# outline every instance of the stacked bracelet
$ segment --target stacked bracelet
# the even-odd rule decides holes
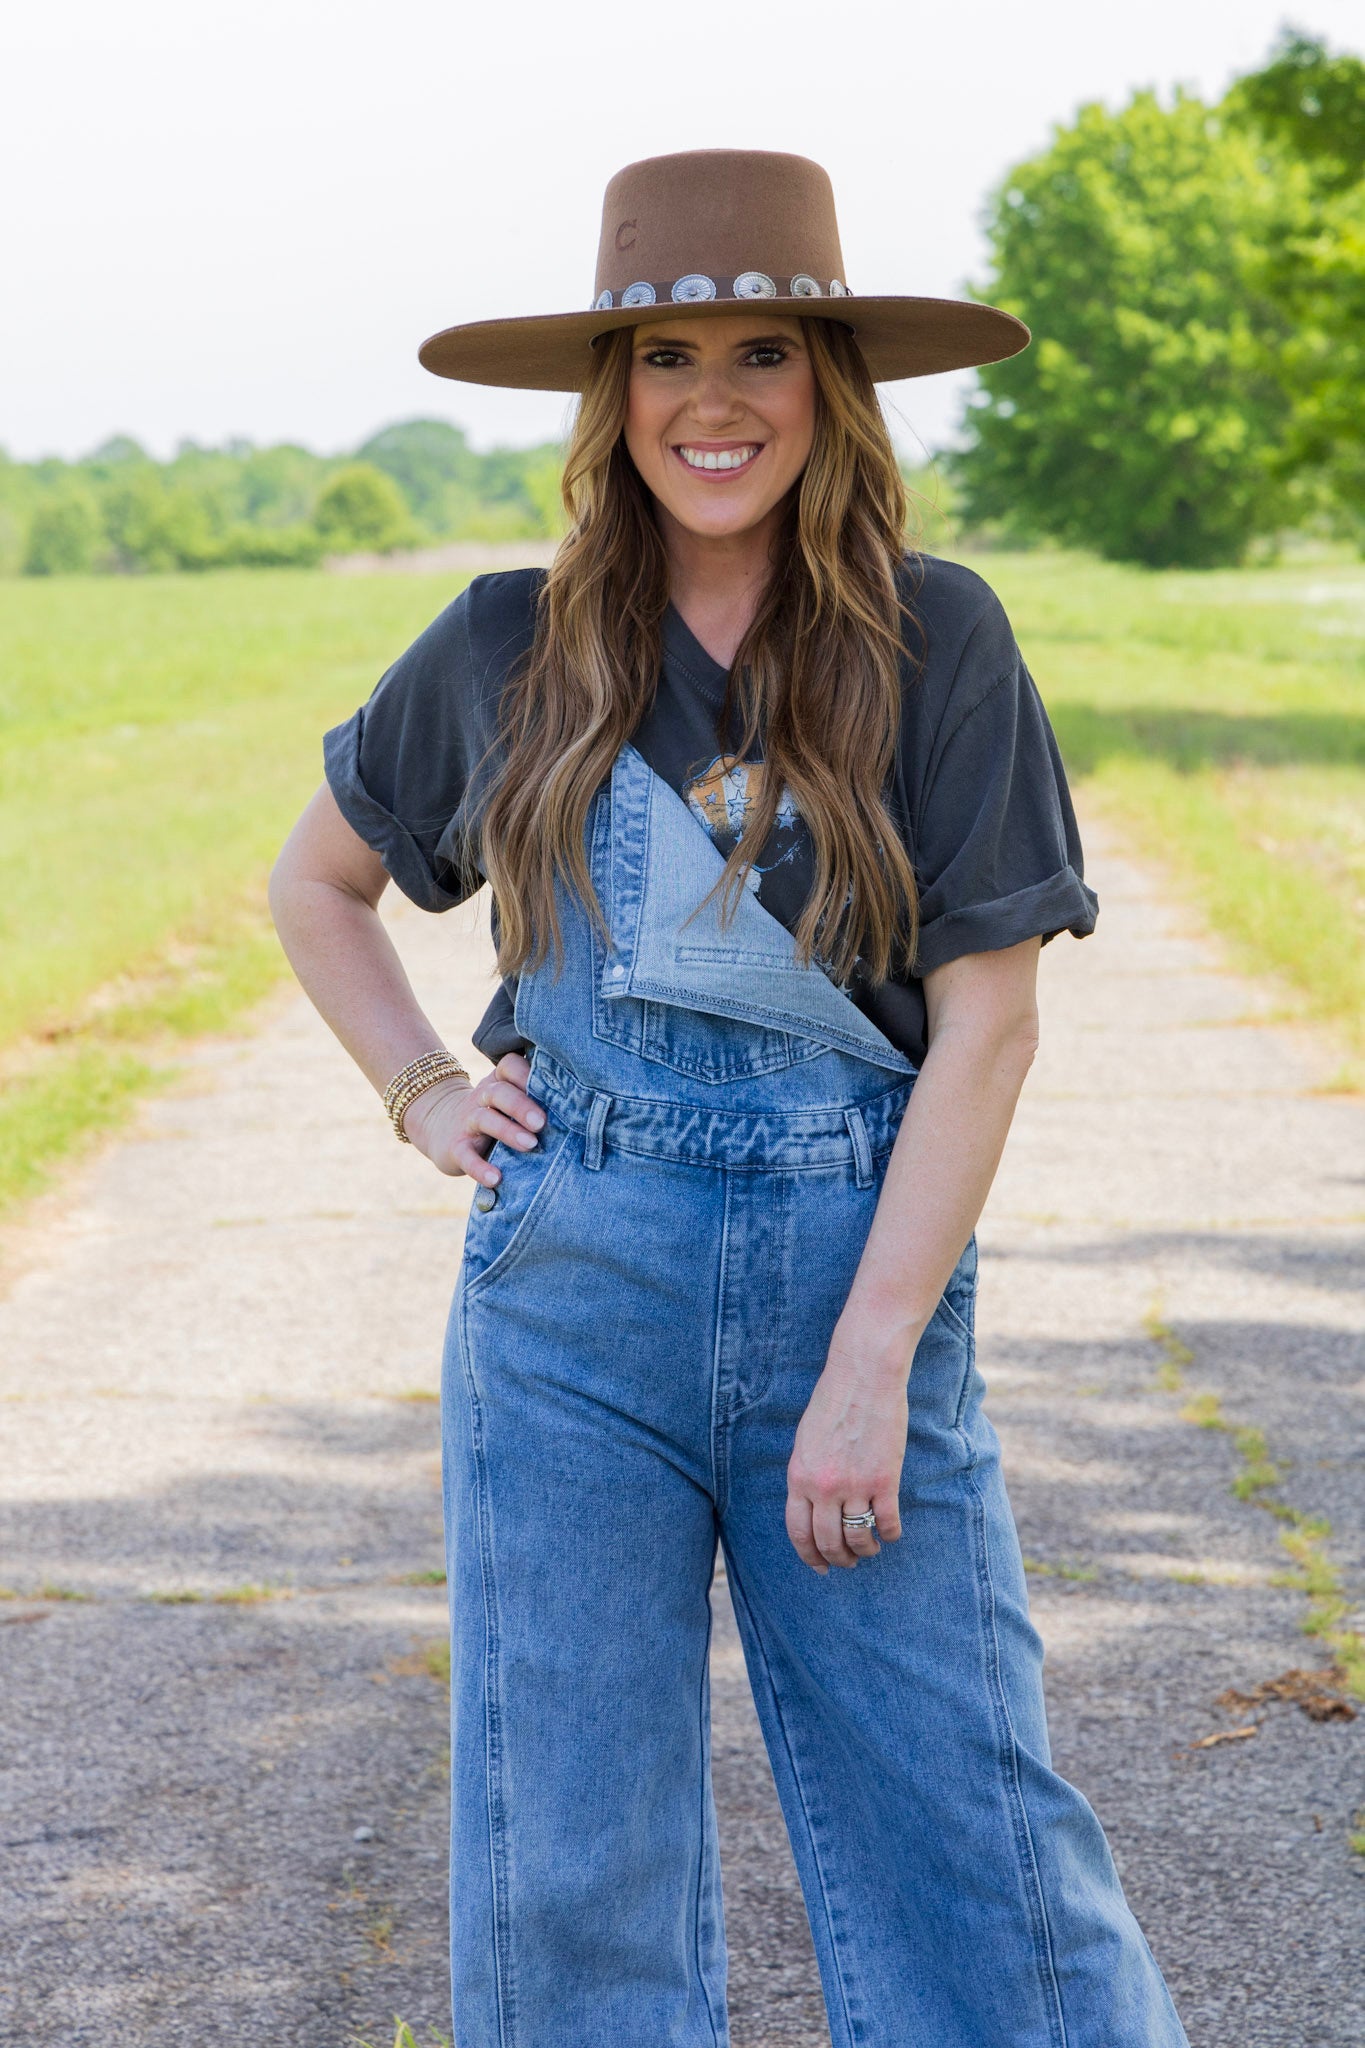
[[[428,1087],[446,1078],[470,1079],[468,1072],[454,1056],[442,1048],[423,1055],[408,1064],[392,1079],[384,1093],[384,1106],[399,1141],[405,1143],[411,1143],[403,1127],[403,1116],[409,1105]]]

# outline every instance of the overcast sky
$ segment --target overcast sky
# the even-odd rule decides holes
[[[421,371],[414,352],[427,333],[462,319],[577,308],[589,304],[603,186],[614,169],[641,156],[697,146],[768,147],[811,155],[832,173],[849,281],[859,290],[956,295],[986,274],[979,212],[989,188],[1089,99],[1117,108],[1137,87],[1187,85],[1211,97],[1264,58],[1286,18],[1340,48],[1365,49],[1359,0],[1150,0],[1131,10],[1095,0],[830,0],[745,6],[742,0],[593,0],[577,7],[538,0],[329,0],[123,0],[12,9],[0,45],[7,86],[0,144],[6,292],[0,315],[0,444],[16,457],[82,453],[119,430],[168,455],[179,439],[295,439],[330,452],[397,418],[437,415],[467,427],[478,446],[555,436],[565,424],[564,398],[454,384]],[[951,433],[970,373],[888,387],[899,441],[939,446]]]

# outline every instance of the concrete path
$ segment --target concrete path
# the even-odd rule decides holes
[[[447,2028],[444,1947],[446,1753],[435,1373],[469,1190],[392,1143],[376,1102],[304,1000],[287,989],[265,1007],[254,1035],[199,1047],[187,1078],[4,1243],[0,1285],[0,1584],[0,1751],[0,2039],[16,2048],[220,2048],[386,2048],[399,2012],[424,2044]],[[1308,1608],[1265,1500],[1331,1520],[1325,1553],[1358,1598],[1365,1573],[1365,1103],[1315,1092],[1335,1063],[1330,1047],[1267,1021],[1271,997],[1237,976],[1097,819],[1081,814],[1088,870],[1103,906],[1094,937],[1056,940],[1042,956],[1043,1041],[982,1226],[978,1338],[1046,1641],[1055,1757],[1095,1804],[1196,2048],[1358,2048],[1365,2035],[1365,1860],[1348,1847],[1353,1812],[1365,1805],[1365,1717],[1316,1720],[1281,1698],[1221,1709],[1217,1697],[1328,1659],[1299,1626]],[[724,1600],[715,1659],[716,1775],[722,1804],[736,2048],[826,2042],[808,1939]],[[385,910],[430,1015],[463,1048],[490,982],[486,941],[469,909],[433,920],[393,900]],[[1262,1429],[1277,1484],[1241,1500],[1229,1488],[1256,1444],[1181,1413]]]

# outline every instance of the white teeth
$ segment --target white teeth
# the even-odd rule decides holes
[[[709,470],[728,470],[740,467],[758,452],[757,447],[752,445],[742,449],[731,451],[700,451],[684,446],[679,451],[690,467]]]

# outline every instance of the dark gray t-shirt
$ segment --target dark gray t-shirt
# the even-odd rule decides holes
[[[928,1047],[922,976],[954,958],[1068,931],[1080,938],[1094,930],[1099,899],[1085,881],[1077,824],[1055,735],[999,599],[975,571],[939,557],[910,556],[902,580],[924,639],[911,638],[903,670],[902,723],[887,800],[915,864],[921,919],[914,974],[876,984],[855,969],[846,992],[918,1067]],[[494,735],[499,694],[510,670],[531,646],[541,569],[477,576],[383,676],[365,705],[324,736],[325,773],[339,807],[407,896],[424,908],[441,912],[471,897],[483,883],[476,832],[469,826],[475,769]],[[663,622],[663,659],[656,696],[631,738],[651,767],[681,795],[724,853],[742,833],[747,791],[762,761],[736,761],[717,727],[727,679],[671,605]],[[810,840],[798,813],[786,802],[756,865],[760,903],[791,929],[798,921],[812,877]],[[503,980],[472,1039],[490,1061],[525,1046],[513,1023],[514,982]]]

